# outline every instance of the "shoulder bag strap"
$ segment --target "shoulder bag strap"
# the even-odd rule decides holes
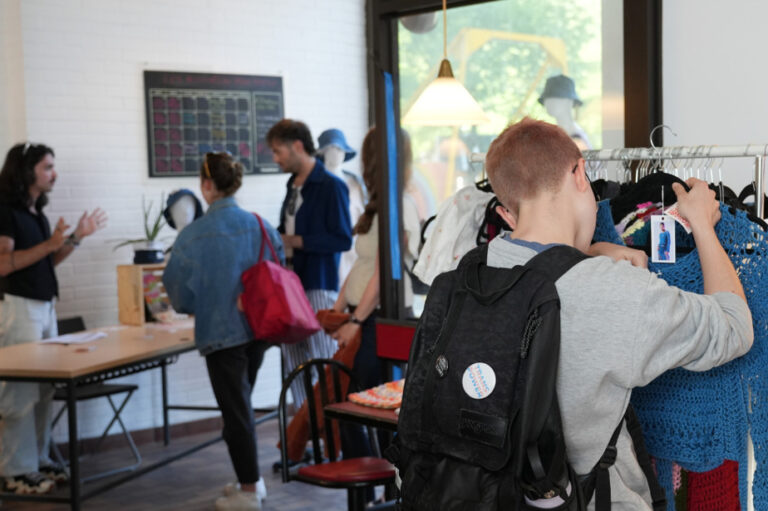
[[[263,261],[264,248],[265,244],[269,247],[272,257],[272,259],[275,263],[280,264],[280,261],[276,253],[269,237],[263,224],[261,217],[257,214],[253,213],[257,219],[259,223],[261,232],[262,240],[259,256],[258,263]]]

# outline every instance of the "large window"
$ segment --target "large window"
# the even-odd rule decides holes
[[[377,137],[378,158],[383,169],[380,186],[380,208],[381,312],[383,318],[404,319],[402,265],[403,229],[398,236],[396,225],[402,223],[393,194],[408,173],[403,153],[391,152],[399,123],[410,135],[414,158],[407,193],[416,202],[422,222],[436,213],[441,204],[462,187],[473,186],[483,175],[482,165],[470,161],[471,153],[485,153],[491,141],[506,125],[527,116],[556,123],[566,129],[582,147],[598,149],[645,146],[652,129],[662,123],[661,104],[661,0],[447,0],[447,53],[455,75],[479,102],[490,121],[476,125],[433,127],[401,122],[422,90],[436,77],[443,54],[443,21],[440,0],[368,0],[369,74],[372,96],[371,122],[382,128]],[[655,130],[655,145],[663,145],[662,130]]]
[[[582,148],[623,147],[624,142],[621,2],[606,0],[501,0],[449,9],[447,28],[448,56],[456,76],[480,104],[490,120],[487,124],[472,126],[439,127],[402,124],[411,136],[414,156],[414,171],[408,191],[417,203],[422,219],[433,215],[441,203],[459,189],[480,179],[481,165],[470,163],[470,153],[485,153],[490,143],[506,125],[527,116],[560,124]],[[443,51],[443,18],[440,12],[400,18],[398,33],[400,111],[403,118],[422,90],[435,78]]]

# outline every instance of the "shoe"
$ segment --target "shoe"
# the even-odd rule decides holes
[[[226,496],[218,498],[215,502],[215,507],[216,511],[261,511],[261,500],[256,492],[244,492],[238,489],[234,489],[232,493]]]
[[[58,484],[65,484],[69,482],[69,473],[63,465],[57,464],[49,464],[51,465],[40,466],[39,470],[42,475],[52,480]]]
[[[256,494],[260,500],[264,500],[267,496],[267,492],[265,484],[263,477],[260,477],[256,484]],[[226,485],[223,491],[223,495],[226,496],[233,494],[235,492],[240,490],[240,483],[234,482]]]
[[[295,461],[288,459],[288,465],[289,469],[301,464],[309,463],[312,459],[313,453],[312,449],[307,449],[301,461]],[[273,473],[279,473],[282,469],[282,461],[277,461],[273,463]]]
[[[35,472],[26,474],[9,477],[3,477],[2,486],[3,491],[20,495],[41,494],[49,493],[55,489],[56,483],[38,472]]]

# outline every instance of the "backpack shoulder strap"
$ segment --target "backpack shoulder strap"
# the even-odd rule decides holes
[[[663,511],[667,509],[666,500],[666,495],[657,478],[653,468],[650,456],[645,445],[641,426],[632,405],[630,403],[625,414],[625,419],[627,424],[627,428],[631,436],[635,452],[639,463],[647,480],[653,503],[652,503],[654,511]]]
[[[617,454],[616,442],[625,421],[632,441],[633,447],[639,464],[646,478],[651,493],[653,511],[662,511],[667,510],[666,495],[657,478],[653,468],[650,456],[646,448],[641,427],[631,403],[612,435],[608,445],[601,458],[591,471],[582,481],[585,494],[585,500],[589,503],[594,493],[595,501],[595,511],[611,511],[611,495],[609,474],[608,470],[615,462]]]
[[[535,270],[545,275],[554,282],[578,263],[590,257],[573,247],[565,245],[558,245],[541,252],[528,261],[525,266]]]

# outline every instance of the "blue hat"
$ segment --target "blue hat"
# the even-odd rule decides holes
[[[195,205],[195,212],[194,219],[196,219],[203,215],[202,206],[199,200],[191,190],[187,189],[179,189],[169,195],[166,203],[166,207],[163,213],[167,223],[172,228],[176,229],[176,227],[170,212],[171,207],[180,199],[185,196],[190,196],[194,199]]]
[[[543,105],[544,99],[551,98],[566,98],[574,100],[576,106],[582,106],[582,102],[576,93],[574,81],[570,78],[561,74],[562,75],[553,76],[547,79],[544,90],[538,100],[539,103]]]
[[[345,137],[342,131],[338,129],[328,129],[320,134],[318,138],[318,152],[322,153],[327,146],[335,145],[345,151],[345,155],[344,162],[348,161],[356,156],[356,151],[347,144]]]

